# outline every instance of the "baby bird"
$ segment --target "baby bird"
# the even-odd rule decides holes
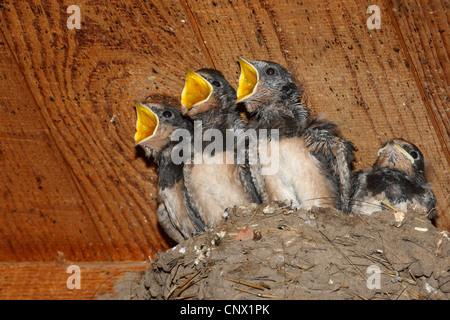
[[[178,130],[185,130],[185,134],[192,135],[193,127],[191,120],[183,118],[178,108],[168,105],[152,103],[148,104],[141,104],[135,100],[135,105],[137,112],[137,117],[135,139],[135,145],[143,148],[147,157],[152,157],[157,165],[158,181],[158,196],[159,204],[157,212],[158,221],[167,234],[174,240],[178,242],[191,237],[195,234],[201,233],[205,231],[205,224],[199,215],[193,210],[184,185],[183,172],[184,163],[174,162],[172,153],[178,142],[171,139],[172,135]]]
[[[187,69],[186,78],[181,101],[181,112],[194,120],[194,135],[201,133],[204,140],[214,141],[206,144],[194,151],[194,162],[184,167],[184,175],[187,189],[195,207],[205,222],[206,226],[209,227],[219,222],[225,209],[237,205],[245,205],[255,202],[260,202],[255,189],[251,181],[250,174],[244,160],[237,163],[235,138],[245,130],[245,124],[235,108],[236,93],[226,80],[220,71],[209,69],[201,69],[196,72]]]
[[[312,118],[307,107],[301,103],[301,91],[289,72],[281,65],[271,62],[261,60],[249,61],[239,58],[241,73],[239,81],[238,96],[237,102],[243,102],[251,115],[248,127],[254,129],[258,132],[262,129],[274,130],[278,137],[271,136],[271,140],[278,139],[278,171],[274,174],[261,174],[264,165],[259,166],[251,166],[252,176],[256,187],[263,201],[272,200],[291,200],[293,205],[297,207],[309,208],[313,206],[334,207],[348,211],[348,205],[351,191],[350,166],[355,148],[352,143],[339,136],[336,125],[322,118]],[[262,152],[259,144],[258,149],[258,156],[261,161]]]
[[[355,213],[365,214],[369,215],[376,211],[381,211],[386,209],[390,206],[400,211],[407,212],[407,203],[420,205],[426,208],[428,220],[432,220],[436,215],[437,202],[431,187],[427,182],[425,178],[424,167],[424,157],[421,151],[412,143],[400,138],[388,140],[378,152],[378,157],[371,169],[361,170],[353,174],[353,194],[351,200],[351,211]]]

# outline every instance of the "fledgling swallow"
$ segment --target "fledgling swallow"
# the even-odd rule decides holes
[[[192,208],[185,187],[183,175],[183,171],[184,163],[175,163],[172,159],[172,152],[178,141],[172,141],[171,137],[176,130],[183,129],[192,135],[193,125],[189,119],[182,117],[180,110],[172,106],[168,105],[153,103],[145,104],[135,101],[137,116],[135,139],[135,146],[139,146],[143,148],[147,157],[152,157],[157,165],[158,183],[158,196],[159,206],[157,212],[158,221],[162,227],[171,238],[178,242],[191,237],[195,234],[204,232],[206,228],[204,222]]]
[[[227,130],[237,135],[239,130],[245,130],[245,122],[239,115],[235,107],[236,93],[224,77],[221,72],[213,69],[201,69],[195,72],[187,69],[185,83],[181,99],[181,113],[201,124],[201,132],[206,135],[209,130],[214,129],[221,134],[213,139],[220,139],[218,150],[214,150],[210,163],[194,163],[185,166],[184,171],[187,189],[196,208],[208,227],[218,223],[222,218],[223,210],[236,205],[247,205],[253,202],[260,202],[255,189],[252,183],[248,168],[244,163],[236,163],[236,144],[229,145]],[[203,149],[194,151],[203,154],[211,144],[203,143]]]
[[[301,90],[287,69],[276,63],[260,60],[248,61],[238,57],[241,71],[237,93],[237,102],[243,102],[250,115],[249,127],[256,129],[277,129],[279,134],[279,170],[277,174],[261,176],[259,166],[252,166],[252,174],[255,185],[263,200],[291,200],[294,206],[308,208],[314,206],[332,206],[346,211],[350,195],[350,164],[353,159],[353,153],[355,149],[352,143],[339,136],[336,125],[321,118],[312,118],[308,108],[301,103]]]
[[[371,169],[366,169],[358,171],[353,174],[353,194],[351,198],[351,204],[350,208],[352,212],[356,213],[369,215],[376,211],[388,210],[390,207],[403,212],[407,212],[407,204],[415,204],[420,205],[426,208],[428,220],[432,220],[436,215],[437,201],[430,185],[426,181],[424,169],[424,156],[417,146],[412,143],[400,138],[388,140],[378,152],[378,157]]]

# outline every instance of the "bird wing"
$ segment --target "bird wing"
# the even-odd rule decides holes
[[[250,197],[253,203],[261,204],[261,198],[252,178],[252,174],[249,164],[244,164],[246,165],[238,165],[237,168],[239,179],[245,191]]]
[[[173,224],[170,218],[167,210],[164,203],[160,203],[157,209],[157,218],[159,223],[168,236],[178,243],[184,240],[184,237],[180,232]]]
[[[354,159],[353,153],[356,149],[352,142],[340,137],[335,123],[328,121],[323,117],[314,118],[304,134],[307,147],[312,154],[321,161],[326,169],[334,175],[338,177],[339,193],[339,199],[340,209],[348,214],[349,211],[349,205],[351,193],[351,163]]]

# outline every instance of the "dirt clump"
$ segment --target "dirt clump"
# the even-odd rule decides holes
[[[364,215],[345,214],[332,208],[294,209],[288,203],[270,202],[262,205],[253,204],[246,207],[236,207],[226,211],[223,224],[185,241],[157,256],[150,269],[134,281],[132,288],[121,289],[113,299],[345,299],[450,299],[450,241],[448,233],[438,231],[426,218],[426,214],[421,207],[409,207],[407,212],[381,211],[368,216]]]

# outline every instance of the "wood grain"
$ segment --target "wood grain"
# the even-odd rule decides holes
[[[424,152],[427,162],[427,178],[433,183],[440,207],[441,227],[450,228],[450,217],[448,196],[450,192],[449,176],[450,168],[447,160],[445,146],[441,142],[441,136],[432,116],[428,111],[420,89],[421,82],[417,83],[402,47],[402,41],[391,15],[389,4],[379,3],[382,16],[382,29],[369,30],[366,25],[367,17],[366,8],[374,3],[367,1],[217,1],[211,2],[189,2],[202,38],[208,46],[208,51],[213,60],[213,65],[224,72],[231,82],[237,85],[239,67],[233,62],[237,54],[249,59],[262,59],[276,61],[288,67],[305,89],[305,100],[316,114],[326,114],[340,125],[344,136],[355,143],[358,148],[356,169],[371,166],[377,155],[377,151],[383,142],[394,137],[401,137],[415,143]]]
[[[132,103],[133,99],[144,100],[149,93],[171,94],[172,88],[182,87],[184,68],[173,69],[173,60],[195,60],[195,50],[190,50],[189,42],[175,42],[177,38],[192,39],[190,28],[186,28],[177,14],[177,7],[182,10],[179,3],[161,2],[157,5],[137,1],[128,3],[122,1],[110,2],[108,6],[92,5],[87,1],[78,3],[82,11],[83,26],[81,30],[68,30],[66,24],[66,6],[62,6],[58,0],[6,3],[3,10],[2,30],[20,69],[41,112],[44,124],[60,149],[67,167],[74,173],[76,187],[79,191],[111,260],[145,260],[147,256],[167,247],[166,241],[161,234],[155,218],[156,176],[153,167],[147,163],[133,145],[135,111]],[[49,175],[54,168],[42,164]],[[179,25],[178,31],[172,31],[170,25]],[[14,188],[20,188],[20,184],[14,184]],[[27,23],[32,16],[32,25]]]
[[[450,162],[450,95],[450,59],[449,54],[450,48],[449,33],[450,3],[446,1],[390,1],[396,25],[402,41],[404,51],[412,72],[417,78],[418,88],[421,92],[425,103],[432,118],[435,122],[435,128],[440,137],[448,158]]]
[[[4,88],[1,93],[0,100],[0,180],[2,185],[0,197],[0,261],[54,261],[61,254],[72,260],[109,260],[109,255],[104,245],[75,182],[76,178],[66,162],[43,119],[24,78],[16,66],[4,40],[0,38],[0,87]]]
[[[366,8],[374,3],[368,0],[331,1],[301,0],[243,0],[161,1],[116,0],[110,1],[79,0],[82,23],[80,30],[69,30],[66,25],[68,1],[46,0],[19,1],[3,1],[0,5],[1,54],[0,67],[0,161],[1,167],[0,260],[12,262],[54,261],[62,257],[74,261],[142,261],[171,246],[158,227],[155,216],[156,178],[155,167],[132,145],[136,118],[132,101],[151,99],[178,103],[183,84],[185,68],[213,67],[221,70],[233,85],[237,85],[239,73],[236,57],[273,60],[289,68],[305,89],[304,100],[316,114],[324,113],[340,124],[343,135],[358,146],[356,169],[369,166],[374,162],[379,147],[387,138],[402,137],[415,143],[426,155],[428,177],[435,187],[441,217],[449,216],[448,107],[448,1],[423,2],[386,0],[379,3],[382,16],[382,29],[368,30]],[[442,218],[439,225],[450,227],[450,222]]]
[[[449,88],[450,74],[450,62],[449,51],[450,47],[449,36],[450,28],[449,24],[450,10],[450,3],[446,1],[418,1],[414,0],[403,2],[390,0],[389,4],[391,8],[393,26],[397,29],[400,44],[405,57],[405,64],[409,69],[416,81],[417,88],[421,95],[423,103],[429,115],[431,121],[442,146],[442,153],[447,159],[450,164],[450,92]],[[444,183],[442,198],[439,199],[440,210],[441,214],[437,224],[446,229],[450,229],[450,173],[448,169],[443,171],[437,171],[436,174],[442,176]],[[424,137],[424,144],[429,140]],[[434,162],[431,162],[434,171]],[[435,187],[439,192],[440,187]]]
[[[128,285],[131,291],[137,277],[143,271],[149,268],[149,263],[132,263],[80,263],[76,265],[80,268],[80,289],[69,289],[67,285],[67,281],[70,276],[74,274],[73,271],[67,272],[69,264],[43,263],[26,263],[0,264],[0,300],[13,300],[17,299],[26,300],[33,300],[37,299],[50,300],[90,300],[105,297],[113,298],[116,294],[115,287],[120,279],[123,291]]]

